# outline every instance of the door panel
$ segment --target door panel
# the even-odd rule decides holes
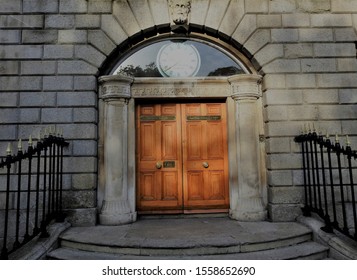
[[[219,209],[228,207],[229,200],[228,193],[227,147],[226,114],[225,116],[224,104],[182,104],[182,110],[183,164],[183,174],[184,178],[183,187],[185,209],[189,210],[215,208]]]
[[[140,105],[137,109],[137,121],[138,131],[137,143],[138,181],[137,206],[139,211],[174,210],[178,210],[182,211],[182,174],[181,141],[181,127],[176,124],[180,122],[180,114],[179,105],[170,104],[164,105]],[[165,164],[170,161],[170,164]]]
[[[137,203],[138,211],[142,213],[165,213],[219,211],[223,209],[228,209],[229,202],[228,187],[227,138],[225,104],[219,103],[209,103],[205,104],[169,104],[141,105],[137,106],[137,158],[138,186]]]

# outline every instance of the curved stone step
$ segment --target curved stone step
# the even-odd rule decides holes
[[[267,250],[243,253],[207,255],[187,255],[145,256],[118,254],[86,251],[70,248],[60,248],[51,252],[48,256],[49,259],[72,260],[161,260],[174,260],[178,259],[185,260],[216,260],[214,259],[227,260],[287,260],[291,259],[300,260],[304,259],[309,260],[326,259],[328,255],[328,248],[317,243],[312,241],[290,246]]]
[[[246,253],[286,247],[306,242],[311,240],[311,230],[297,223],[244,222],[233,221],[227,218],[198,218],[196,219],[172,219],[142,220],[134,224],[119,226],[104,226],[71,228],[61,235],[61,247],[65,248],[91,252],[115,254],[119,255],[160,257],[165,256],[202,256]]]

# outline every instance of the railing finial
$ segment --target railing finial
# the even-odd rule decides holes
[[[6,151],[7,156],[10,156],[12,153],[12,147],[11,143],[8,143],[8,145]]]
[[[338,143],[339,143],[340,139],[339,141],[339,137],[337,133],[335,135],[335,142]]]
[[[30,135],[29,138],[28,143],[29,147],[33,147],[32,135]]]
[[[351,143],[349,139],[349,137],[350,136],[346,135],[346,146],[349,147],[350,147]]]
[[[21,152],[22,150],[22,139],[20,138],[18,142],[18,151]]]

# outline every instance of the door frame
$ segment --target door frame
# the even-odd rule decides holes
[[[169,101],[182,100],[207,100],[212,98],[219,99],[225,99],[227,108],[229,195],[230,206],[229,215],[233,220],[250,221],[265,220],[266,214],[267,189],[265,167],[265,151],[261,95],[261,76],[252,74],[240,74],[231,77],[195,78],[188,78],[182,79],[170,78],[129,78],[117,75],[105,76],[99,78],[101,102],[99,104],[100,115],[99,120],[99,178],[98,205],[101,209],[99,216],[99,224],[121,224],[135,221],[137,216],[136,207],[136,180],[135,143],[132,139],[136,139],[135,130],[135,104],[141,100],[157,100],[164,99]],[[123,131],[123,136],[116,145],[110,140],[113,135],[117,137],[116,130]],[[123,176],[121,182],[114,184],[111,179],[117,173]],[[123,147],[118,147],[124,142],[127,152],[122,155],[116,153]],[[121,160],[114,160],[115,156]]]

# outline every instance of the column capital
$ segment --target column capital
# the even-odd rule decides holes
[[[228,82],[230,83],[231,87],[231,96],[234,100],[251,99],[258,99],[262,96],[261,91],[261,86],[262,76],[258,75],[250,74],[238,74],[240,75],[235,75],[228,78]]]
[[[112,100],[123,99],[130,99],[131,97],[131,92],[130,88],[132,83],[133,83],[134,79],[129,77],[118,75],[113,75],[111,76],[103,76],[98,79],[100,86],[100,98],[105,101]]]

